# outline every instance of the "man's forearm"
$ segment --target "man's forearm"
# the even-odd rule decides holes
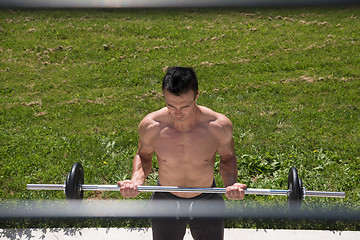
[[[230,159],[222,159],[220,162],[220,167],[219,165],[220,172],[221,178],[222,176],[223,182],[225,187],[230,186],[237,182],[237,176],[238,172],[237,165],[237,159],[238,158],[234,157]]]
[[[140,156],[139,154],[136,154],[133,161],[133,172],[131,180],[137,184],[138,185],[142,185],[145,181],[146,177],[150,174],[152,164],[151,163],[151,158],[150,160]]]

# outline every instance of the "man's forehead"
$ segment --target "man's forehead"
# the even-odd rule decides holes
[[[192,90],[190,90],[184,93],[177,95],[174,94],[167,90],[164,90],[163,93],[165,98],[175,98],[173,99],[179,98],[177,99],[183,98],[181,99],[190,98],[194,98],[195,95],[196,97],[196,93]]]

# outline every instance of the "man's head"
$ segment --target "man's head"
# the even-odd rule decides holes
[[[185,121],[188,117],[193,111],[195,107],[198,96],[198,84],[196,75],[194,70],[190,68],[177,67],[169,68],[163,80],[162,88],[164,95],[165,100],[169,113],[177,120]]]
[[[188,91],[192,91],[194,92],[194,96],[196,96],[198,92],[198,83],[195,71],[191,68],[179,67],[172,67],[168,69],[166,74],[163,80],[162,87],[162,91],[164,92],[165,90],[169,92],[174,95],[179,96],[183,94],[190,92]]]

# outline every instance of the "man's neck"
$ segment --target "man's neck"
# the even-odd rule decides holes
[[[198,124],[199,120],[199,114],[200,110],[198,106],[196,105],[193,112],[184,120],[178,120],[174,119],[172,124],[174,128],[180,132],[188,132],[190,131]]]

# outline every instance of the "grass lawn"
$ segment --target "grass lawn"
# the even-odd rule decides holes
[[[118,180],[130,178],[132,161],[137,147],[137,126],[145,115],[164,106],[160,83],[168,66],[192,66],[198,74],[200,93],[198,103],[228,116],[233,123],[236,153],[238,157],[239,180],[252,188],[286,189],[288,169],[294,165],[308,190],[331,191],[346,191],[346,199],[306,198],[303,208],[339,206],[360,208],[360,7],[333,7],[332,8],[268,9],[154,9],[52,10],[0,9],[0,199],[64,199],[62,191],[27,191],[27,183],[63,183],[73,163],[79,161],[83,164],[86,184],[115,184]],[[257,204],[262,205],[283,204],[286,209],[286,197],[249,196],[240,204]],[[85,197],[99,199],[121,199],[120,193],[85,192]],[[154,156],[153,170],[147,181],[149,185],[156,185],[157,164]],[[217,159],[215,178],[218,186],[222,186]],[[310,223],[301,223],[300,228],[311,228]],[[349,225],[348,229],[359,229],[359,225]],[[137,198],[148,198],[151,194],[142,194]],[[231,227],[239,223],[228,222]]]

